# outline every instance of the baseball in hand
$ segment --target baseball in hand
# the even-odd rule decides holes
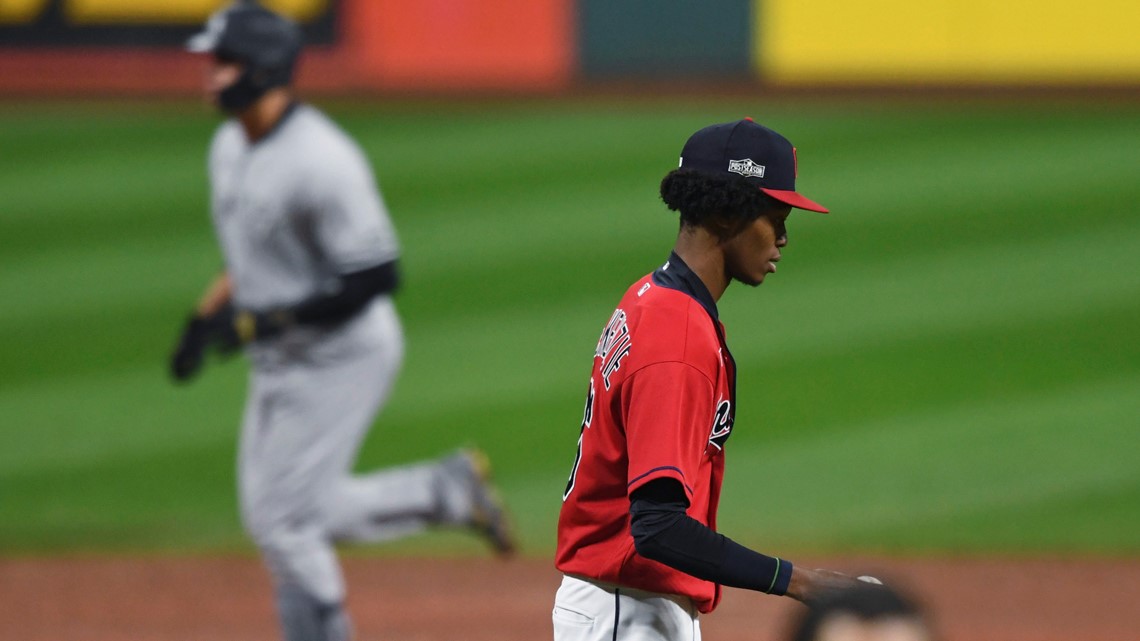
[[[857,580],[868,583],[878,585],[882,585],[882,581],[875,577],[868,575],[862,575],[857,577]]]

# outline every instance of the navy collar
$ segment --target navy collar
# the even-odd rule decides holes
[[[693,298],[703,306],[712,319],[719,320],[716,304],[704,283],[675,252],[671,252],[669,259],[665,264],[653,272],[652,280],[656,285],[680,291]]]

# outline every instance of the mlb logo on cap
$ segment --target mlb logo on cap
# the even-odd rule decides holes
[[[789,141],[778,133],[755,122],[750,117],[739,121],[712,125],[699,130],[690,137],[682,150],[680,167],[730,178],[755,182],[758,188],[772,198],[797,208],[825,213],[830,210],[794,191],[798,171],[796,151]]]
[[[743,176],[752,176],[764,178],[765,166],[757,164],[751,158],[742,160],[729,160],[728,172],[737,173]]]

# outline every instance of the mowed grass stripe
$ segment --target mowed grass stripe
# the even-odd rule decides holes
[[[250,546],[241,532],[237,509],[234,476],[234,447],[231,442],[162,448],[143,454],[136,452],[101,461],[55,470],[50,474],[5,477],[4,527],[0,529],[0,548],[9,551],[107,550],[126,551],[200,549],[216,550]]]
[[[908,536],[905,530],[934,521],[954,528],[954,517],[985,509],[993,521],[953,530],[942,542],[953,539],[955,547],[976,550],[991,549],[986,529],[1009,529],[1000,512],[1053,501],[1068,503],[1083,496],[1134,488],[1140,477],[1134,454],[1116,449],[1110,452],[1087,447],[1089,442],[1122,443],[1134,438],[1134,418],[1140,411],[1140,398],[1134,394],[1140,378],[1122,377],[1110,381],[1011,400],[966,404],[944,412],[908,414],[877,422],[850,425],[846,431],[767,445],[737,447],[723,501],[724,527],[776,545],[807,549],[851,549],[849,533],[865,545],[876,539],[882,547],[922,547],[922,539]],[[1038,541],[1067,548],[1068,523],[1059,519],[1049,534],[1037,533]],[[804,461],[811,461],[811,474],[803,474]],[[1127,549],[1137,551],[1140,541],[1134,539]]]
[[[774,342],[768,333],[729,330],[734,351],[743,356],[761,352],[765,358],[798,357],[827,351],[851,342],[900,340],[972,327],[1010,324],[1066,316],[1138,299],[1140,282],[1131,266],[1140,270],[1140,221],[1103,228],[1065,230],[1045,239],[982,238],[967,250],[953,249],[878,261],[869,256],[858,270],[828,269],[827,265],[805,264],[789,246],[778,272],[752,296],[736,285],[719,305],[726,318],[763,318],[765,329],[781,338]]]
[[[7,166],[0,158],[0,193],[4,193],[0,219],[4,232],[0,239],[0,265],[37,255],[45,249],[79,249],[91,244],[114,244],[125,239],[178,235],[201,223],[200,217],[189,218],[181,212],[203,212],[206,201],[205,151],[212,122],[191,117],[179,119],[138,117],[132,120],[91,116],[81,109],[59,123],[59,131],[29,135],[22,125],[0,130],[0,146],[20,161]]]
[[[21,423],[5,431],[12,446],[0,449],[0,479],[23,475],[49,476],[63,470],[112,462],[124,457],[139,457],[206,444],[233,441],[240,416],[245,384],[245,367],[235,361],[216,365],[192,385],[178,388],[168,382],[162,363],[77,379],[73,378],[23,388],[17,393],[0,395],[0,416],[21,417]]]
[[[143,376],[115,377],[73,393],[51,416],[25,427],[40,438],[29,442],[22,457],[0,455],[0,483],[4,488],[4,527],[0,529],[0,548],[27,550],[80,549],[213,549],[249,546],[239,529],[234,496],[234,466],[243,374],[240,368],[226,364],[187,389],[156,388],[161,382]],[[493,458],[496,478],[509,497],[527,545],[545,545],[577,438],[576,414],[580,416],[582,386],[575,386],[570,399],[555,401],[511,394],[497,398],[497,403],[452,407],[450,413],[438,413],[402,398],[386,409],[366,442],[357,467],[362,470],[435,456],[466,443],[482,446]],[[470,553],[485,549],[476,542],[436,535],[392,551],[438,551],[442,545]],[[128,384],[153,401],[109,408],[118,399],[107,392]],[[19,412],[27,408],[7,404],[3,410]],[[29,399],[29,403],[52,398],[46,389],[39,399]],[[544,493],[532,493],[537,486],[556,488]],[[535,421],[536,416],[557,417],[549,421]],[[181,493],[190,491],[194,497],[180,498]],[[132,439],[125,432],[139,430]]]
[[[1094,311],[1064,319],[1048,319],[1004,327],[971,329],[922,339],[883,344],[852,343],[847,349],[819,357],[742,362],[738,390],[737,437],[745,444],[794,439],[809,433],[841,433],[854,423],[886,419],[912,412],[935,411],[970,403],[982,404],[1048,393],[1064,393],[1072,387],[1138,374],[1136,364],[1140,359],[1140,343],[1128,338],[1135,330],[1134,320],[1140,311],[1140,304],[1134,301],[1117,309]],[[1087,448],[1095,451],[1107,444],[1089,441]]]
[[[113,310],[125,307],[160,305],[166,306],[179,301],[193,303],[187,296],[194,297],[205,287],[207,279],[221,268],[222,262],[212,235],[208,229],[201,229],[198,233],[188,236],[164,236],[122,241],[113,245],[97,244],[76,248],[46,250],[33,257],[27,257],[0,273],[0,297],[21,300],[23,305],[0,309],[0,330],[24,324],[36,324],[52,318],[74,318],[76,314],[89,314],[97,310]]]
[[[1078,491],[1050,494],[1012,504],[973,507],[935,518],[928,518],[900,527],[865,527],[847,534],[845,541],[848,546],[886,550],[905,539],[908,549],[915,553],[979,552],[1028,555],[1027,550],[1048,549],[1056,553],[1085,556],[1089,554],[1114,555],[1140,548],[1135,519],[1136,505],[1140,503],[1140,478],[1130,482],[1114,483],[1102,488],[1082,488]]]

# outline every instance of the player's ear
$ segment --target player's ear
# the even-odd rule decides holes
[[[705,224],[706,229],[715,236],[722,245],[730,241],[745,231],[755,222],[755,218],[750,219],[738,217],[733,217],[721,215],[709,217]]]

